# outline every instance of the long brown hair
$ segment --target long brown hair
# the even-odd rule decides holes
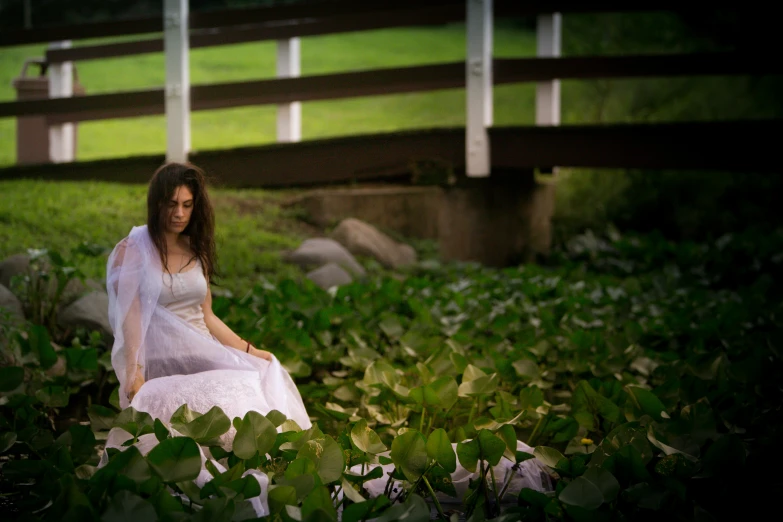
[[[168,217],[168,205],[177,187],[186,186],[193,194],[193,209],[189,223],[182,233],[190,238],[190,247],[196,257],[201,261],[204,275],[210,282],[219,275],[217,269],[217,258],[214,234],[215,221],[213,208],[207,191],[205,174],[201,169],[189,163],[180,163],[170,162],[159,167],[152,177],[149,183],[147,199],[147,225],[150,236],[160,255],[163,269],[167,271],[167,247],[164,234]]]

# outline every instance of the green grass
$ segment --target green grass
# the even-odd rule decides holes
[[[307,75],[465,60],[466,45],[464,24],[454,24],[440,27],[394,29],[302,38],[302,74]],[[463,125],[465,120],[465,97],[462,88],[428,93],[380,96],[303,104],[303,139],[442,126]],[[165,122],[163,116],[81,123],[78,128],[77,159],[93,159],[165,152]],[[195,151],[275,142],[276,106],[262,106],[197,112],[192,114],[192,143]],[[268,78],[275,76],[275,42],[254,43],[192,50],[191,55],[191,80],[194,85]],[[88,94],[135,90],[162,86],[165,80],[163,54],[159,54],[77,63],[78,77]],[[495,120],[497,125],[531,123],[534,112],[534,85],[500,86],[495,93]],[[535,47],[535,35],[500,22],[494,32],[494,52],[497,57],[533,56]],[[0,52],[0,101],[16,98],[11,82],[19,73],[25,58],[43,55],[44,45],[5,49]],[[0,124],[0,166],[15,163],[15,119],[1,119]]]
[[[31,180],[0,182],[0,259],[34,248],[48,248],[70,258],[71,250],[84,241],[110,249],[129,232],[132,226],[146,222],[146,186],[113,184],[98,182],[74,182],[54,183]],[[280,261],[279,254],[282,250],[295,247],[306,234],[291,219],[287,219],[279,204],[285,193],[273,193],[257,190],[236,190],[212,189],[212,193],[216,214],[216,232],[220,267],[225,277],[221,286],[233,292],[242,293],[258,279],[259,274],[278,273],[287,269]],[[78,265],[87,276],[101,281],[105,278],[106,255],[100,257],[79,259]]]

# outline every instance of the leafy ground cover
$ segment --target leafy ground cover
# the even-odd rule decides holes
[[[780,487],[780,479],[767,479],[759,493],[757,480],[765,471],[778,469],[781,422],[781,305],[780,264],[783,260],[783,234],[759,237],[751,232],[708,244],[672,244],[657,237],[577,237],[547,265],[498,270],[467,264],[423,263],[401,279],[381,274],[330,292],[284,278],[258,285],[245,296],[215,298],[216,311],[236,330],[276,354],[296,378],[316,426],[304,431],[276,412],[229,420],[221,411],[192,412],[183,407],[168,426],[130,409],[119,412],[105,345],[82,331],[60,349],[50,341],[57,336],[39,326],[4,327],[0,436],[3,465],[2,490],[7,513],[28,519],[119,519],[123,510],[159,520],[248,519],[248,499],[260,494],[257,483],[242,476],[249,468],[268,475],[271,518],[279,520],[333,520],[341,510],[342,520],[428,520],[433,491],[452,492],[446,475],[456,462],[482,473],[459,501],[463,516],[472,520],[726,520],[738,504],[748,514]],[[535,457],[550,467],[556,490],[547,495],[524,490],[510,500],[486,467],[503,459],[516,463]],[[133,438],[153,434],[161,443],[145,457],[133,449],[110,453],[107,467],[96,468],[102,440],[111,426],[122,426]],[[348,466],[378,462],[395,465],[390,477],[406,484],[401,495],[368,498],[357,485],[378,477],[347,471]],[[225,464],[202,489],[191,482],[200,468],[199,445]],[[238,434],[229,452],[213,442],[233,424]],[[532,455],[515,451],[517,439],[534,447]]]

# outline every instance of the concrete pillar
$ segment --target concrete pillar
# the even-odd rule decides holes
[[[165,0],[164,7],[164,45],[166,74],[165,95],[165,108],[167,132],[166,157],[167,161],[183,162],[187,160],[191,145],[190,114],[190,86],[189,63],[188,0]]]

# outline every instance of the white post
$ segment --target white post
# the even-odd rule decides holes
[[[165,95],[165,107],[167,131],[167,150],[166,157],[167,161],[183,162],[187,160],[191,145],[190,126],[190,84],[189,65],[188,0],[165,0],[164,7],[164,45],[166,74]]]
[[[561,112],[560,107],[560,80],[554,80],[538,83],[536,93],[536,125],[559,125]],[[539,15],[537,19],[537,57],[561,57],[561,13],[553,14]]]
[[[301,138],[301,101],[278,105],[277,118],[277,141],[282,142],[299,142]],[[300,77],[301,71],[300,37],[277,41],[277,78],[283,78]]]
[[[467,112],[466,131],[466,172],[468,177],[484,177],[489,176],[491,168],[489,136],[487,130],[493,124],[492,63],[493,31],[493,9],[492,0],[467,0],[466,26],[467,34],[466,91]]]
[[[49,160],[56,163],[74,161],[74,126],[71,122],[49,126]],[[73,93],[73,62],[63,62],[50,65],[49,71],[49,98],[56,98],[71,97]],[[62,41],[49,44],[51,49],[71,48],[71,41]]]

